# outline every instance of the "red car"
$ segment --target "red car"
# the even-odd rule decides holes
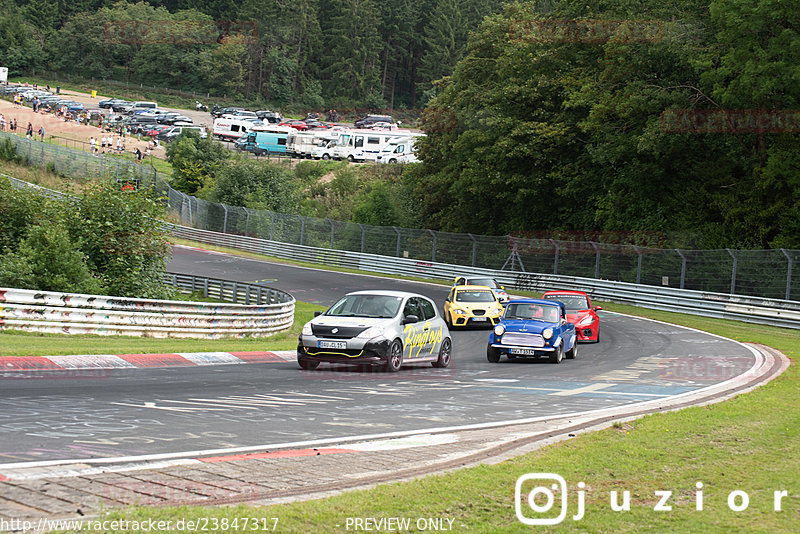
[[[307,123],[301,120],[289,120],[283,122],[278,125],[283,126],[287,126],[298,130],[299,131],[306,131],[309,127]]]
[[[588,341],[599,342],[599,318],[596,311],[603,309],[599,306],[593,307],[587,293],[580,291],[548,291],[543,294],[543,299],[555,300],[561,302],[565,305],[567,314],[567,321],[575,324],[577,337],[577,341]]]

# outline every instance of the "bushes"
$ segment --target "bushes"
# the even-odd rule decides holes
[[[0,176],[0,286],[47,291],[58,291],[149,298],[170,298],[174,291],[161,281],[170,250],[159,219],[164,215],[164,205],[144,192],[122,192],[113,182],[101,182],[90,187],[75,201],[58,201],[47,199],[34,190],[12,188],[8,180]]]

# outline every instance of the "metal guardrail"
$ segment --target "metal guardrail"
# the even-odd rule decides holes
[[[689,290],[586,278],[501,270],[481,269],[473,267],[312,247],[202,230],[176,225],[168,225],[171,234],[176,237],[202,243],[311,263],[381,273],[450,281],[457,275],[471,273],[491,276],[507,287],[515,290],[542,291],[550,289],[573,289],[585,291],[594,299],[633,305],[653,309],[728,319],[789,328],[800,329],[800,301],[785,300]]]
[[[230,336],[241,337],[270,335],[291,328],[294,319],[295,299],[289,294],[279,290],[257,285],[168,273],[164,278],[185,292],[202,291],[204,295],[235,303],[223,304],[99,296],[53,292],[44,292],[0,287],[0,329],[12,329],[35,332],[71,334],[122,335],[130,336],[196,338],[210,339]]]

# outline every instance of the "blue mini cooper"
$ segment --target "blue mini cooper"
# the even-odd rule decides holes
[[[495,364],[504,355],[511,359],[533,357],[548,357],[551,363],[560,363],[565,355],[568,359],[576,359],[578,348],[575,324],[567,322],[565,305],[558,301],[538,299],[515,299],[508,302],[503,316],[490,335],[487,350],[487,360]]]

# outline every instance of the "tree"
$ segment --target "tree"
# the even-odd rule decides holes
[[[175,189],[191,195],[213,188],[213,182],[222,166],[231,158],[231,152],[219,143],[210,138],[200,139],[199,133],[192,131],[184,131],[171,143],[167,145],[166,152],[167,160],[173,165],[173,176],[172,185]]]
[[[242,206],[257,209],[285,212],[293,212],[297,206],[297,197],[292,173],[284,167],[279,165],[247,160],[233,162],[222,169],[217,179],[216,184],[211,196],[213,200],[233,206]]]

